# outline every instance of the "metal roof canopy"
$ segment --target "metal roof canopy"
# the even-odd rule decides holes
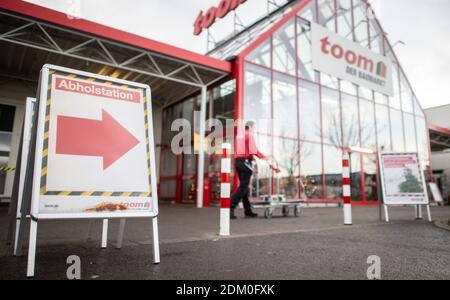
[[[70,19],[65,14],[22,1],[16,0],[5,0],[0,3],[0,66],[2,70],[1,75],[31,81],[36,81],[41,67],[46,63],[60,65],[133,81],[149,83],[152,88],[153,97],[159,105],[165,106],[189,95],[205,86],[208,86],[222,79],[231,73],[231,63],[201,55],[85,20],[79,19]]]
[[[450,149],[450,130],[445,128],[443,128],[436,126],[430,124],[429,127],[431,148],[432,152],[436,152],[443,151],[449,149]]]

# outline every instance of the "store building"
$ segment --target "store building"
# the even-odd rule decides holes
[[[443,106],[435,107],[427,109],[425,111],[427,118],[430,122],[429,124],[431,148],[431,159],[432,163],[434,180],[437,184],[442,194],[443,198],[450,204],[450,117],[449,119],[450,111],[450,105],[445,105]]]
[[[224,41],[206,55],[200,55],[83,20],[70,20],[63,14],[16,0],[1,1],[0,42],[0,78],[8,82],[0,91],[0,105],[10,121],[0,129],[5,164],[13,167],[16,157],[25,97],[34,96],[39,70],[44,63],[51,63],[150,84],[153,89],[159,172],[159,193],[161,200],[179,203],[196,203],[200,207],[219,200],[220,155],[192,154],[174,155],[171,149],[172,138],[178,133],[171,130],[173,120],[184,118],[193,121],[195,112],[200,110],[201,124],[192,128],[194,148],[202,149],[208,132],[205,119],[220,119],[224,125],[228,119],[256,120],[258,143],[263,153],[276,156],[282,171],[277,177],[264,165],[260,163],[258,176],[254,180],[254,194],[283,193],[289,198],[306,197],[310,203],[340,203],[342,196],[342,155],[344,149],[352,147],[352,192],[355,205],[376,205],[378,198],[378,178],[377,155],[379,151],[419,152],[423,168],[430,174],[430,143],[425,115],[384,31],[364,0],[304,0],[290,1]],[[324,54],[329,54],[350,64],[342,76],[333,76],[316,66],[325,60]],[[315,29],[320,24],[319,32],[329,35],[329,39],[322,39],[322,53],[318,57]],[[12,172],[3,177],[3,190],[11,189]],[[234,130],[223,130],[229,141],[233,141]],[[370,57],[381,59],[377,64]],[[231,1],[222,1],[225,7]],[[260,124],[259,120],[271,120]]]

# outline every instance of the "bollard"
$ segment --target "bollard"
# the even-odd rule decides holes
[[[230,205],[231,187],[230,183],[231,165],[231,160],[230,155],[231,149],[231,145],[225,142],[222,146],[222,152],[221,171],[221,199],[220,222],[220,236],[230,236]]]
[[[343,162],[343,189],[344,207],[343,212],[344,210],[344,225],[352,225],[352,212],[351,197],[350,166],[350,157],[348,153],[344,151]]]

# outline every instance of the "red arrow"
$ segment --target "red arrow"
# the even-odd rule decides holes
[[[103,169],[105,170],[140,143],[131,133],[120,124],[109,114],[104,110],[102,110],[102,120],[94,120],[63,116],[58,116],[57,125],[57,137],[56,154],[67,155],[103,157]]]

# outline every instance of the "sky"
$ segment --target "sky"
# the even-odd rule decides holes
[[[450,0],[371,0],[374,10],[389,38],[392,44],[402,40],[403,44],[399,43],[395,48],[398,57],[416,94],[424,108],[450,104]],[[199,37],[193,36],[193,24],[199,12],[219,4],[220,0],[36,0],[27,0],[27,1],[71,14],[86,19],[179,47],[203,54],[207,51],[206,33]],[[239,8],[238,13],[244,24],[248,24],[265,14],[267,10],[266,0],[249,0]],[[218,41],[233,32],[233,19],[230,14],[226,19],[219,21],[211,30],[213,37]],[[287,0],[276,0],[281,4]]]

